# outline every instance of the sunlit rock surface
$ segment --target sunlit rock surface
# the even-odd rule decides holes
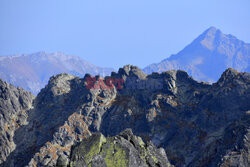
[[[152,143],[155,147],[164,149],[169,163],[175,166],[238,166],[248,166],[249,160],[249,142],[250,82],[250,74],[239,72],[233,69],[227,69],[216,83],[210,84],[193,80],[185,71],[168,71],[161,73],[154,73],[146,76],[138,67],[128,65],[104,79],[103,84],[110,78],[123,80],[124,84],[118,90],[115,85],[106,89],[87,89],[89,75],[80,78],[67,74],[62,74],[51,77],[48,84],[38,95],[34,100],[32,107],[28,112],[27,123],[16,129],[13,141],[17,147],[10,150],[10,154],[0,165],[9,167],[24,166],[52,166],[68,164],[77,160],[73,151],[80,144],[85,145],[84,141],[89,141],[93,133],[100,132],[109,141],[131,143],[119,133],[130,127],[135,136],[141,137],[144,143]],[[87,156],[88,161],[104,165],[105,159],[100,156],[108,155],[104,153],[98,156]],[[136,163],[145,162],[143,158],[132,162]],[[127,164],[132,161],[121,161]],[[97,81],[101,77],[95,76]],[[83,158],[86,158],[84,153]]]

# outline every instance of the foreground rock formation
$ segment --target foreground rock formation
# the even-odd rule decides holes
[[[131,129],[127,129],[118,136],[105,138],[102,134],[94,134],[90,137],[82,141],[82,142],[72,149],[72,154],[70,164],[70,166],[75,167],[83,166],[83,167],[87,166],[98,167],[102,166],[119,167],[123,166],[132,167],[169,167],[171,166],[166,156],[164,149],[157,149],[153,144],[149,142],[145,144],[140,137],[134,136]],[[57,165],[62,166],[66,166],[67,162],[59,159]]]
[[[14,134],[15,131],[21,126],[27,124],[27,118],[28,114],[27,112],[32,106],[32,102],[33,98],[32,94],[20,88],[17,88],[5,82],[0,79],[0,165],[4,161],[5,161],[7,157],[15,148],[15,144],[13,140]]]
[[[99,152],[93,156],[86,147],[86,143],[93,141],[98,131],[107,137],[105,141],[117,143],[121,146],[123,142],[131,143],[129,139],[123,137],[120,133],[130,127],[134,134],[141,137],[146,144],[152,142],[155,146],[164,148],[167,156],[163,158],[164,162],[168,159],[171,164],[177,166],[249,166],[249,152],[250,146],[249,142],[250,86],[250,74],[237,72],[233,69],[229,69],[224,72],[218,82],[212,85],[194,80],[184,71],[170,71],[145,75],[138,67],[127,65],[116,73],[112,73],[110,77],[106,77],[103,82],[105,88],[97,89],[97,86],[89,90],[89,82],[90,75],[86,74],[84,78],[80,78],[66,74],[62,74],[51,77],[49,83],[38,95],[34,100],[33,104],[28,113],[27,123],[16,129],[13,142],[16,146],[5,155],[1,150],[1,156],[6,155],[7,159],[2,157],[1,166],[11,167],[22,166],[54,166],[58,165],[80,163],[78,153],[84,153],[83,158],[85,164],[87,155],[91,155],[87,160],[95,164],[107,162],[99,156],[108,156],[108,152]],[[143,162],[147,165],[152,161],[141,158],[131,160],[131,155],[127,155],[125,163],[130,164]],[[114,86],[107,84],[110,79],[114,81],[123,81],[122,88],[114,82]],[[135,145],[131,147],[127,148],[136,150],[135,155],[140,157],[141,153]],[[108,151],[111,146],[101,144]],[[142,149],[147,150],[149,146],[144,145]],[[101,77],[95,76],[96,81]],[[168,164],[159,163],[163,166]]]

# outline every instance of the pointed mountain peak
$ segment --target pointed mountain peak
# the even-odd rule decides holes
[[[221,41],[228,41],[223,43],[225,44],[228,43],[235,43],[233,44],[241,43],[245,43],[234,36],[230,34],[224,34],[221,30],[214,27],[210,27],[205,31],[197,38],[200,43],[204,46],[211,50],[211,49],[215,49],[215,47],[218,47],[221,43]]]
[[[197,39],[199,43],[210,50],[216,49],[214,48],[216,47],[215,42],[216,40],[221,39],[221,37],[225,36],[220,30],[214,27],[211,27],[209,28],[200,35]]]
[[[203,35],[215,35],[217,33],[222,33],[220,30],[215,27],[214,28],[213,26],[209,28],[203,32]]]

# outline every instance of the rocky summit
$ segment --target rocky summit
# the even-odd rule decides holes
[[[249,166],[250,134],[250,74],[246,72],[239,72],[230,68],[225,71],[217,82],[211,85],[205,82],[197,82],[184,71],[175,70],[147,75],[135,66],[128,65],[104,78],[87,74],[82,78],[67,74],[61,74],[51,77],[48,83],[34,99],[31,94],[19,88],[15,88],[4,82],[0,82],[0,108],[1,124],[0,167],[21,167],[26,166],[30,167],[47,166],[98,166],[102,167],[125,166],[173,166],[182,167],[187,166],[191,167],[202,166]]]

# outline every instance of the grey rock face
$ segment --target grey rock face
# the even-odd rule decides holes
[[[148,74],[150,74],[153,72],[161,72],[169,70],[176,70],[181,69],[187,71],[189,75],[200,81],[216,82],[219,78],[222,72],[226,69],[230,67],[242,72],[250,72],[250,44],[242,41],[231,35],[224,34],[218,29],[211,27],[203,33],[182,50],[176,54],[172,55],[158,63],[152,64],[144,68],[143,71]]]
[[[5,82],[0,79],[0,164],[4,161],[5,161],[8,156],[15,148],[15,144],[13,140],[14,134],[15,132],[19,127],[28,123],[27,120],[28,113],[27,112],[32,106],[32,102],[33,98],[32,94],[20,88],[17,88]]]
[[[98,121],[92,122],[96,119],[101,119],[101,114],[105,111],[104,109],[108,102],[115,98],[116,89],[102,90],[92,90],[86,88],[86,78],[80,78],[67,74],[61,74],[51,78],[48,85],[40,92],[34,101],[34,105],[33,109],[29,111],[29,119],[28,117],[29,124],[22,127],[16,132],[15,137],[16,148],[10,155],[7,160],[3,165],[8,167],[15,166],[55,166],[58,158],[63,157],[67,159],[70,154],[71,146],[92,134],[89,129],[98,129]]]
[[[232,69],[228,69],[222,75],[220,80],[216,83],[212,85],[195,81],[186,74],[188,73],[181,71],[172,71],[146,76],[149,78],[159,78],[163,79],[163,89],[154,91],[142,90],[137,90],[129,91],[121,90],[117,96],[117,100],[113,107],[110,111],[105,113],[102,121],[101,130],[104,135],[113,135],[118,133],[123,129],[128,128],[132,128],[135,134],[145,139],[151,140],[154,144],[165,148],[168,157],[173,164],[177,166],[215,166],[220,164],[221,156],[225,155],[225,147],[228,151],[233,149],[236,140],[243,142],[243,138],[236,139],[232,141],[229,148],[228,143],[222,143],[227,128],[242,118],[248,119],[244,126],[249,127],[249,116],[245,113],[250,109],[249,99],[250,100],[250,77],[249,73],[240,73]],[[223,146],[221,150],[217,152],[218,145]],[[243,137],[246,132],[241,130]],[[244,163],[245,167],[249,164]],[[235,137],[239,137],[237,134]]]
[[[73,153],[74,147],[77,153],[82,151],[77,148],[79,141],[84,148],[86,143],[80,141],[88,141],[92,133],[101,132],[108,140],[117,142],[119,147],[124,143],[130,148],[135,151],[134,155],[139,155],[137,147],[131,145],[131,140],[122,133],[126,128],[131,128],[134,134],[141,137],[146,144],[152,142],[155,146],[164,148],[168,159],[172,165],[179,166],[234,166],[238,163],[242,166],[248,166],[249,146],[250,77],[250,73],[242,73],[230,68],[224,72],[218,82],[211,85],[203,82],[194,81],[185,71],[170,71],[148,75],[143,74],[141,70],[134,66],[129,65],[122,68],[116,73],[112,73],[111,77],[105,77],[103,83],[110,79],[122,79],[124,83],[120,90],[115,86],[104,89],[88,89],[88,79],[90,75],[80,78],[66,74],[62,74],[51,77],[49,83],[38,95],[33,103],[33,108],[29,111],[28,124],[22,126],[15,131],[14,141],[16,147],[1,165],[6,167],[25,166],[67,166],[73,162],[86,163],[86,158],[84,161]],[[105,166],[106,161],[103,154],[96,154],[89,157],[94,166]],[[146,85],[152,82],[158,86],[149,89]],[[139,158],[127,162],[143,163]],[[101,144],[108,150],[110,145]],[[82,150],[91,154],[90,150],[83,149]],[[113,138],[108,136],[116,136],[117,139]],[[97,75],[95,79],[101,79]]]
[[[99,167],[159,167],[170,167],[172,166],[169,162],[166,156],[164,149],[158,149],[151,143],[145,144],[140,137],[134,136],[131,129],[127,129],[119,135],[117,136],[105,138],[102,134],[98,133],[99,134],[94,134],[90,137],[84,140],[79,144],[72,149],[72,156],[70,162],[70,166],[75,167],[81,166],[84,167],[90,166]]]

